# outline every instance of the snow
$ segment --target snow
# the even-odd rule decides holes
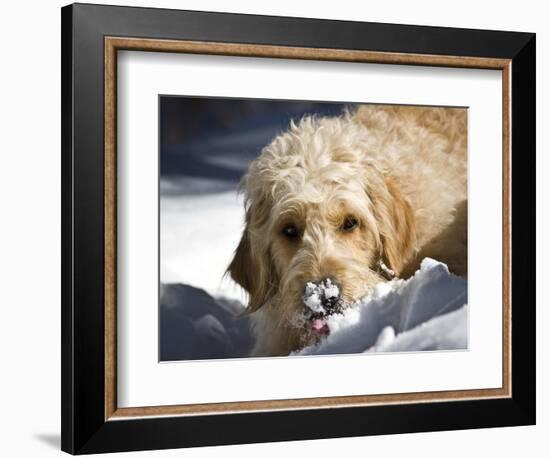
[[[202,289],[182,284],[163,284],[161,288],[159,317],[160,321],[160,361],[167,361],[247,357],[253,344],[250,328],[249,318],[241,315],[242,309],[242,304],[235,300],[215,298]]]
[[[385,328],[380,334],[375,345],[368,350],[370,352],[389,352],[451,350],[467,349],[468,345],[467,333],[468,325],[468,310],[466,305],[454,311],[434,318],[406,332],[404,332],[396,336],[393,328],[389,326]]]
[[[313,312],[319,313],[324,312],[324,308],[321,304],[321,297],[319,293],[315,291],[312,291],[315,285],[309,283],[306,287],[311,289],[306,292],[304,299],[304,304]]]
[[[339,296],[339,289],[337,285],[332,285],[330,279],[327,279],[327,286],[325,286],[325,297],[330,298],[335,298]]]
[[[331,278],[328,278],[319,283],[309,282],[306,285],[303,301],[305,305],[314,313],[324,313],[326,312],[324,304],[331,299],[336,299],[339,297],[340,293],[338,286],[332,282]]]
[[[244,217],[243,201],[234,189],[228,191],[207,193],[200,195],[171,193],[167,192],[161,196],[160,205],[161,210],[160,233],[160,283],[182,283],[203,289],[212,296],[237,300],[244,304],[247,299],[246,295],[225,273],[240,239],[243,227]],[[218,189],[211,181],[202,180],[203,187],[207,189]],[[172,189],[169,181],[161,180],[161,190]]]

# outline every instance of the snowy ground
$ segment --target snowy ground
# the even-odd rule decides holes
[[[170,182],[162,182],[161,213],[161,281],[160,328],[161,360],[209,359],[246,357],[253,343],[248,318],[240,317],[247,296],[224,273],[238,243],[243,223],[242,203],[233,190],[217,192],[216,183],[202,183],[209,192],[202,194],[188,194],[170,193]],[[412,279],[391,281],[379,285],[372,293],[342,315],[335,315],[328,320],[330,334],[317,346],[303,349],[299,355],[381,352],[463,349],[467,348],[468,322],[466,281],[449,273],[445,265],[432,260],[425,260],[421,268]]]
[[[181,283],[204,289],[210,296],[240,300],[243,304],[247,297],[235,283],[224,275],[240,239],[243,227],[244,214],[242,201],[234,190],[219,192],[212,192],[202,195],[162,195],[160,203],[161,212],[160,229],[161,233],[160,244],[160,273],[161,283]],[[170,183],[161,182],[161,187],[168,188]],[[210,186],[216,186],[215,182]]]

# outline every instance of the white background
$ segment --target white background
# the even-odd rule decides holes
[[[0,188],[2,219],[0,230],[0,302],[3,314],[0,323],[0,343],[2,362],[2,377],[0,383],[1,429],[0,454],[12,457],[20,456],[43,457],[59,455],[60,349],[60,85],[60,1],[27,1],[5,4],[0,19],[3,48],[1,82]],[[550,107],[548,92],[541,87],[545,63],[543,56],[550,46],[549,17],[541,1],[488,2],[466,1],[450,3],[399,0],[377,3],[340,0],[335,2],[301,2],[281,0],[276,2],[214,1],[135,1],[131,4],[136,5],[267,14],[494,29],[520,30],[537,32],[538,86],[537,126],[538,130],[538,285],[538,426],[530,427],[433,433],[197,449],[134,453],[125,456],[146,456],[231,457],[299,455],[333,456],[397,455],[462,457],[467,454],[488,454],[501,457],[541,456],[548,451],[548,438],[550,433],[549,402],[546,388],[550,349],[543,332],[550,324],[542,306],[550,291],[542,288],[548,269],[543,270],[542,259],[550,257],[549,245],[541,240],[550,223],[547,205],[548,185],[542,183],[542,178],[550,176],[550,160],[543,160],[543,111]],[[110,4],[124,4],[115,0],[110,0]]]
[[[193,56],[169,53],[123,52],[118,59],[118,183],[119,214],[118,225],[118,402],[121,407],[352,395],[501,387],[501,255],[502,249],[501,170],[502,144],[501,115],[502,85],[500,71],[489,70],[418,67],[240,58],[221,56]],[[470,322],[469,351],[360,355],[197,361],[158,364],[158,288],[157,271],[158,249],[158,156],[158,94],[264,97],[268,98],[418,104],[450,106],[468,105],[469,169],[469,264],[468,297]],[[293,374],[286,384],[281,374]],[[235,246],[226,248],[231,254]],[[365,374],[361,378],[350,374]]]

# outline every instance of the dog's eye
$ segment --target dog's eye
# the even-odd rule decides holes
[[[295,225],[291,224],[289,224],[283,227],[282,234],[289,239],[293,239],[299,236],[298,228]]]
[[[351,216],[348,216],[344,221],[340,229],[344,232],[350,232],[354,230],[358,225],[358,223],[357,219]]]

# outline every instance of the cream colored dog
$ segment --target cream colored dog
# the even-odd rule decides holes
[[[361,105],[358,109],[338,117],[305,117],[297,124],[291,122],[289,130],[276,137],[251,164],[242,184],[246,205],[246,226],[228,272],[249,294],[248,312],[253,312],[256,340],[253,356],[284,355],[318,341],[329,329],[322,324],[327,315],[340,311],[367,294],[372,286],[395,276],[405,278],[415,272],[424,257],[429,256],[446,263],[454,273],[465,276],[467,267],[467,114],[465,109]],[[315,301],[311,303],[303,295],[312,294]]]

